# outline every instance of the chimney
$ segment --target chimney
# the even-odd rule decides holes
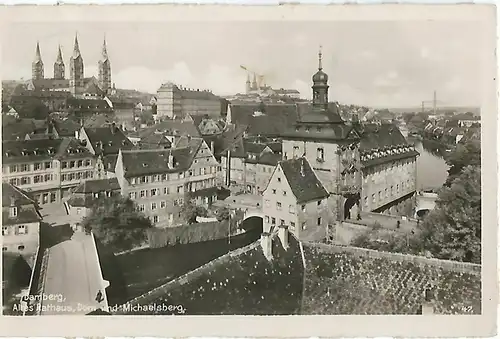
[[[210,148],[212,155],[216,155],[214,153],[214,141],[211,141],[210,144]]]
[[[14,197],[10,197],[10,206],[12,207],[16,205],[16,199]]]
[[[169,152],[168,159],[168,164],[169,168],[174,168],[174,157],[172,153],[172,152],[173,151]]]
[[[285,251],[289,248],[288,236],[289,236],[288,226],[286,225],[279,225],[278,235],[282,245]]]
[[[304,161],[303,157],[301,160],[300,158],[300,172],[301,176],[305,176]]]
[[[261,235],[261,245],[263,252],[265,256],[268,261],[272,261],[273,258],[272,253],[272,244],[271,233],[267,232],[263,232]]]
[[[75,138],[78,139],[79,139],[79,132],[77,129],[74,134]]]
[[[115,122],[112,122],[111,127],[111,133],[114,134],[115,134],[116,130],[116,126]]]
[[[424,294],[424,300],[421,306],[421,314],[424,315],[433,315],[434,313],[434,307],[432,301],[433,303],[434,298],[433,291],[429,287],[425,289]]]

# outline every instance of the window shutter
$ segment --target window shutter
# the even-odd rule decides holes
[[[25,234],[28,234],[28,225],[25,225]]]
[[[19,226],[15,226],[14,230],[15,228],[15,235],[18,235],[19,233]]]

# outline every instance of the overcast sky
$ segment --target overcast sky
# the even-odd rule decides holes
[[[244,91],[246,76],[240,64],[267,75],[267,83],[273,87],[297,88],[306,99],[311,97],[311,76],[317,69],[317,56],[319,44],[323,46],[324,70],[329,76],[330,100],[378,107],[409,107],[420,106],[422,100],[431,100],[434,88],[442,105],[480,106],[483,80],[480,70],[481,61],[493,52],[491,43],[482,38],[484,32],[480,23],[455,21],[409,21],[389,22],[385,21],[297,22],[223,22],[196,23],[190,22],[129,24],[121,23],[95,23],[91,24],[65,23],[12,24],[4,31],[1,66],[4,79],[30,78],[36,42],[40,42],[46,77],[52,77],[58,44],[62,45],[67,76],[74,37],[77,31],[85,67],[85,76],[97,75],[97,65],[105,33],[111,62],[113,80],[118,88],[133,88],[154,93],[163,82],[172,81],[187,87],[212,89],[215,94],[226,95]]]

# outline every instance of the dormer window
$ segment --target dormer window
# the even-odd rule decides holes
[[[94,193],[94,198],[99,198],[99,193]]]
[[[10,210],[9,214],[11,218],[13,218],[17,217],[18,213],[18,210],[16,206],[12,206],[11,208],[10,206]]]
[[[322,148],[317,148],[317,161],[320,162],[324,162],[324,149]]]

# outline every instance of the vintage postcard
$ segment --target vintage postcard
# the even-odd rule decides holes
[[[0,9],[2,103],[2,334],[12,336],[193,336],[303,337],[308,336],[490,336],[495,334],[496,305],[497,175],[496,164],[497,88],[495,7],[484,5],[268,6],[13,6]]]

